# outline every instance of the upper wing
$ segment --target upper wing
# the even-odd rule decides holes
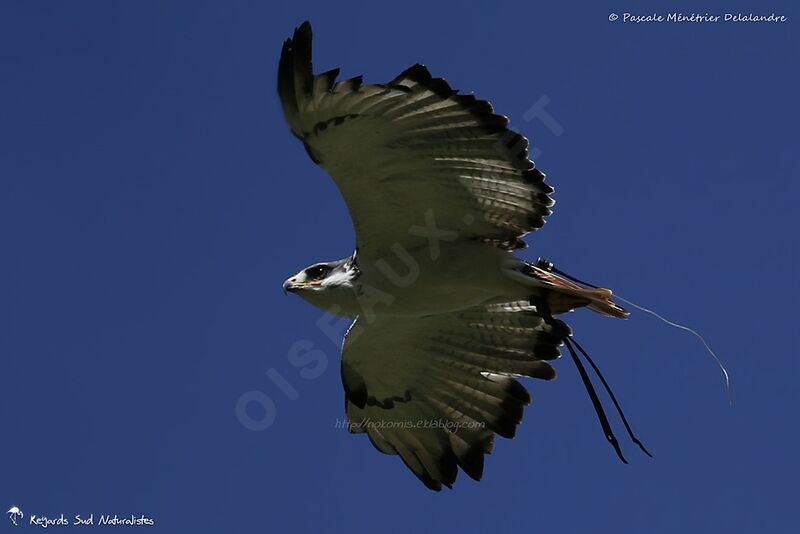
[[[347,336],[343,349],[342,370],[346,409],[351,431],[367,433],[374,446],[384,453],[397,454],[426,486],[435,490],[454,482],[459,465],[472,479],[480,480],[483,469],[483,455],[492,449],[494,433],[511,439],[522,417],[523,409],[531,400],[527,391],[512,376],[524,376],[552,379],[556,373],[544,360],[557,358],[564,333],[556,331],[563,323],[547,324],[527,302],[512,302],[453,313],[416,318],[378,317],[373,322],[357,319]]]
[[[507,128],[508,118],[494,114],[491,105],[470,95],[457,94],[442,78],[433,78],[423,65],[414,65],[387,84],[362,85],[361,77],[335,83],[338,69],[313,76],[311,61],[311,26],[305,21],[284,44],[279,66],[278,88],[286,118],[294,134],[302,140],[311,158],[330,173],[344,196],[353,220],[360,254],[378,254],[393,243],[413,245],[421,238],[412,228],[433,224],[462,238],[482,240],[507,249],[525,247],[520,237],[542,226],[554,202],[549,196],[554,190],[544,182],[544,176],[528,158],[528,140]]]

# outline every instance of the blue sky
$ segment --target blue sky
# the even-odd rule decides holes
[[[549,532],[796,532],[800,526],[796,513],[798,370],[796,207],[800,158],[797,148],[799,8],[784,2],[752,8],[725,3],[659,5],[435,2],[7,2],[0,3],[0,238],[0,355],[2,359],[0,505],[39,515],[147,514],[163,532],[473,531],[510,529]],[[556,189],[556,211],[522,256],[545,256],[570,272],[700,330],[730,368],[735,404],[729,407],[719,373],[697,339],[638,313],[623,323],[579,311],[566,318],[600,364],[638,433],[656,456],[651,461],[622,440],[632,465],[622,465],[605,442],[577,373],[567,357],[557,363],[558,381],[525,383],[535,399],[513,441],[499,439],[480,484],[461,475],[453,491],[431,494],[394,458],[376,453],[366,439],[334,427],[343,416],[338,345],[315,325],[322,313],[281,291],[282,280],[307,264],[350,254],[355,240],[342,199],[324,172],[312,164],[283,122],[274,87],[280,43],[306,17],[315,25],[315,66],[384,82],[417,61],[455,86],[489,99],[536,148],[536,160]],[[790,17],[785,24],[631,24],[607,19],[635,8],[636,12],[774,12]],[[274,404],[274,420],[265,431],[249,430],[235,409],[242,396]],[[290,350],[319,350],[328,367],[310,379],[291,363]],[[525,112],[539,101],[555,122],[525,119]]]

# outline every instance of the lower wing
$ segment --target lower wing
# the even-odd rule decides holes
[[[552,380],[556,373],[546,361],[560,356],[559,348],[565,335],[558,323],[549,325],[528,302],[510,302],[453,313],[414,318],[379,316],[372,321],[357,319],[345,340],[342,363],[342,378],[346,396],[346,411],[351,432],[367,434],[375,447],[383,453],[399,455],[408,468],[430,489],[440,490],[442,485],[452,486],[459,468],[478,481],[483,471],[483,455],[492,450],[494,433],[511,439],[531,398],[526,389],[513,377],[524,376]]]

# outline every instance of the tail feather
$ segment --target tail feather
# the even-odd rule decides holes
[[[586,307],[602,315],[623,319],[629,317],[629,312],[614,302],[611,289],[601,288],[585,287],[532,264],[526,264],[528,268],[525,274],[541,282],[545,282],[547,290],[545,294],[550,309],[555,313],[562,313],[580,307]]]

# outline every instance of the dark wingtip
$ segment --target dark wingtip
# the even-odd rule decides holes
[[[310,22],[306,21],[295,29],[292,37],[284,41],[278,68],[278,91],[286,119],[291,122],[291,116],[296,113],[303,98],[311,93],[313,81],[311,58],[312,44],[312,30]]]
[[[295,28],[294,33],[294,38],[301,36],[305,37],[306,36],[310,37],[312,33],[312,28],[311,24],[309,20],[304,20],[299,26]]]

